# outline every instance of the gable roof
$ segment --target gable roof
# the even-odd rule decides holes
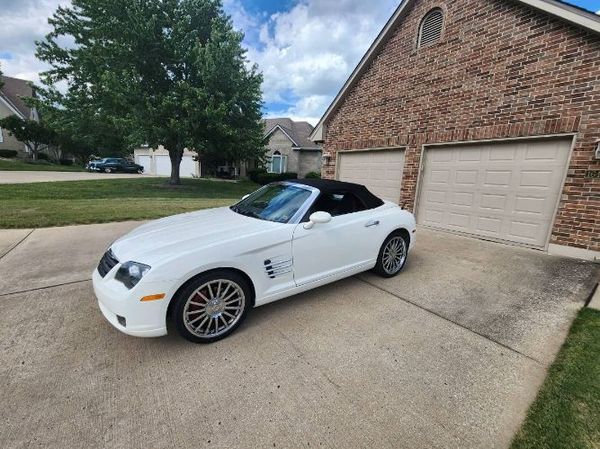
[[[323,142],[325,133],[324,127],[331,114],[336,110],[350,89],[358,80],[379,52],[381,48],[392,34],[409,9],[417,0],[402,0],[400,4],[343,86],[310,135],[310,139],[315,142]],[[600,16],[594,13],[560,0],[513,0],[546,13],[600,35]]]
[[[289,118],[271,118],[263,120],[265,128],[265,139],[269,137],[275,130],[280,129],[289,139],[296,148],[303,149],[318,149],[319,147],[312,141],[308,139],[314,128],[312,125],[307,122],[303,121],[298,122],[294,121]]]
[[[23,100],[24,97],[34,97],[34,92],[29,81],[5,76],[2,76],[3,85],[0,91],[0,97],[8,103],[8,105],[24,118],[30,118],[31,114],[31,109]]]

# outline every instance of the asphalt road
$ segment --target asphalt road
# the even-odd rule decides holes
[[[138,339],[121,334],[105,322],[97,307],[88,278],[106,246],[135,223],[112,224],[0,232],[0,399],[3,406],[0,444],[1,448],[268,448],[367,448],[507,448],[579,308],[583,305],[595,282],[598,269],[592,264],[548,256],[542,253],[419,229],[418,243],[402,275],[384,280],[368,273],[253,310],[241,329],[229,338],[208,346],[190,344],[174,334],[158,339]]]

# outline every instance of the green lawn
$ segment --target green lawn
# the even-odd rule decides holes
[[[237,183],[190,179],[184,179],[181,186],[174,187],[167,185],[165,178],[109,179],[104,180],[56,182],[0,185],[0,228],[23,228],[67,225],[156,218],[179,213],[220,206],[231,205],[244,195],[258,188],[256,184],[246,181]]]
[[[5,159],[0,159],[0,171],[65,171],[69,172],[78,171],[85,171],[83,167],[75,165],[69,166],[57,164],[33,163],[27,163],[21,160]]]
[[[529,410],[527,419],[512,444],[512,449],[600,449],[600,311],[585,308],[579,315],[571,328],[570,333],[554,364],[550,368],[548,375],[534,403]]]

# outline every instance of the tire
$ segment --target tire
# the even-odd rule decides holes
[[[245,318],[254,300],[252,288],[244,277],[236,272],[229,270],[215,270],[193,278],[184,288],[180,290],[174,299],[173,318],[176,329],[183,338],[195,343],[211,343],[223,339],[235,331],[241,324]]]
[[[376,265],[373,270],[373,272],[383,277],[388,278],[396,276],[404,267],[408,256],[409,238],[405,231],[394,231],[386,238],[381,247],[378,256]]]
[[[143,169],[139,169],[138,168],[137,173],[141,175],[142,173],[143,175],[144,170]]]
[[[105,173],[112,173],[112,169],[110,168],[106,168],[104,169]]]

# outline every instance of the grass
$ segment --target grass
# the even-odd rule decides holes
[[[550,369],[547,377],[521,429],[514,439],[511,449],[600,449],[600,311],[585,309],[580,312],[571,329],[569,335],[556,360]]]
[[[75,165],[67,166],[65,165],[45,163],[27,163],[21,160],[7,159],[0,159],[0,171],[53,171],[76,172],[85,171],[83,167]]]
[[[235,183],[192,179],[184,179],[182,186],[167,186],[165,178],[110,179],[108,176],[106,180],[56,182],[21,184],[0,184],[0,228],[28,228],[134,220],[150,219],[207,208],[231,205],[244,195],[256,189],[257,185],[250,182]]]

